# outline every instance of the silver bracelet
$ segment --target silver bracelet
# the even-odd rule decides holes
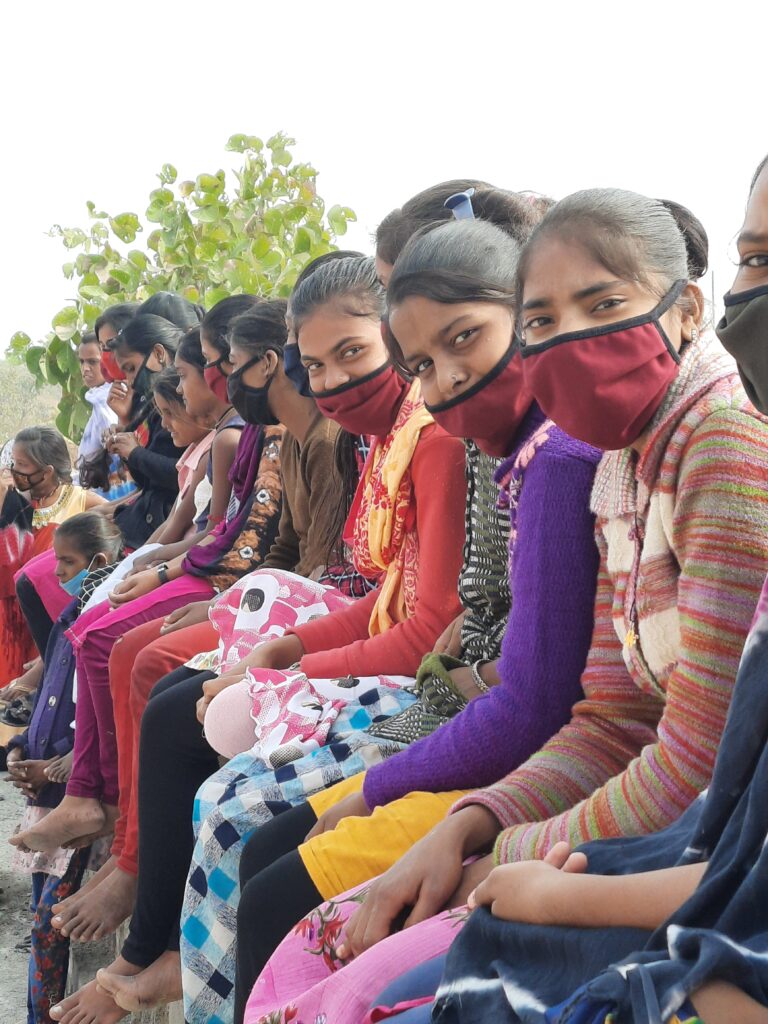
[[[488,692],[490,688],[482,678],[480,670],[482,666],[488,663],[486,660],[479,659],[471,665],[470,669],[474,683],[482,693]]]

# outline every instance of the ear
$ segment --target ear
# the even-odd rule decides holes
[[[701,326],[704,318],[705,302],[702,291],[696,284],[689,282],[682,294],[680,300],[682,317],[681,324],[682,337],[686,342],[691,340],[694,328],[698,330]]]
[[[276,374],[280,365],[280,358],[274,350],[270,349],[266,351],[262,360],[262,364],[265,377],[265,383],[272,379]]]
[[[104,567],[109,564],[107,555],[103,552],[98,552],[92,560],[93,568],[99,568]]]
[[[168,359],[168,355],[165,349],[162,345],[158,344],[154,346],[153,353],[155,358],[161,367],[165,367]]]

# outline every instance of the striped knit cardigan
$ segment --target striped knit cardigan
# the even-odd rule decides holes
[[[605,454],[598,468],[592,498],[600,563],[592,644],[582,679],[584,699],[574,707],[572,718],[538,753],[499,783],[461,799],[453,809],[480,803],[493,812],[503,828],[494,851],[498,863],[542,856],[559,839],[574,845],[593,838],[635,835],[658,830],[675,820],[709,782],[744,642],[768,568],[768,423],[749,405],[730,359],[715,345],[691,345],[683,355],[679,374],[652,422],[640,456],[631,450]]]

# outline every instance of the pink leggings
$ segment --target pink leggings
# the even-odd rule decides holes
[[[95,798],[108,805],[117,805],[119,793],[116,737],[109,677],[109,658],[115,641],[132,628],[166,615],[190,602],[212,596],[213,591],[207,580],[185,575],[118,609],[113,609],[107,601],[89,610],[77,620],[70,633],[76,653],[76,672],[77,686],[73,770],[66,789],[67,795]]]

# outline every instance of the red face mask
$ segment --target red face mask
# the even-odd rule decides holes
[[[125,374],[120,369],[113,350],[106,350],[101,353],[100,363],[102,374],[105,380],[110,383],[117,381],[122,381],[126,380]]]
[[[317,407],[325,417],[333,420],[350,433],[384,436],[391,430],[403,399],[410,386],[409,382],[400,376],[392,364],[386,363],[380,368],[365,376],[330,391],[313,392]]]
[[[572,437],[604,450],[621,450],[636,441],[662,403],[670,384],[677,376],[680,360],[660,323],[660,317],[675,303],[688,282],[678,281],[660,303],[647,314],[600,328],[563,334],[532,348],[521,347],[525,380],[534,397],[547,416]]]
[[[210,391],[221,401],[229,403],[227,388],[228,376],[224,374],[220,368],[221,359],[206,365],[203,370],[204,379]]]
[[[440,426],[450,435],[474,440],[483,453],[496,457],[503,457],[511,452],[516,433],[533,400],[530,390],[524,383],[518,344],[513,344],[491,371],[464,392],[452,399],[439,405],[426,407]]]

